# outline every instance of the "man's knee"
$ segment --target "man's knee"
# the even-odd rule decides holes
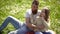
[[[9,16],[5,19],[8,20],[9,20],[13,17]]]
[[[9,16],[6,18],[13,18],[15,17]]]
[[[15,20],[17,19],[12,16],[8,16],[7,19],[11,20]]]

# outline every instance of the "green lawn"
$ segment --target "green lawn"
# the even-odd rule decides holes
[[[8,16],[12,16],[18,19],[19,20],[24,22],[25,20],[24,15],[25,17],[25,13],[27,9],[31,8],[32,0],[0,0],[0,24],[1,26],[3,22]],[[60,0],[39,0],[40,5],[39,3],[39,9],[41,9],[45,6],[49,6],[50,12],[50,19],[51,25],[50,29],[51,29],[57,33],[58,34],[60,34]],[[7,27],[2,31],[3,34],[7,34],[9,32],[13,30],[15,30],[15,28],[9,23]]]

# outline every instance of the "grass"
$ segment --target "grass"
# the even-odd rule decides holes
[[[25,22],[25,18],[24,18],[26,10],[30,8],[31,8],[32,0],[0,0],[0,24],[1,26],[3,22],[8,16],[12,16],[16,18],[21,21]],[[50,10],[50,19],[51,25],[50,29],[54,31],[58,34],[60,34],[60,1],[58,0],[39,0],[40,5],[39,3],[39,9],[41,9],[45,6],[49,6]],[[9,25],[2,31],[3,33],[1,34],[6,34],[11,31],[16,29],[14,28],[15,27],[10,24],[7,24]],[[11,26],[12,26],[12,27],[11,28]]]

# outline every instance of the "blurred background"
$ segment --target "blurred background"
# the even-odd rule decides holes
[[[24,18],[26,10],[30,8],[31,8],[32,0],[0,0],[0,27],[4,21],[8,16],[12,16],[16,18],[21,21],[25,22],[25,18]],[[44,6],[48,6],[50,10],[50,19],[51,25],[50,29],[54,31],[58,34],[60,34],[60,0],[39,0],[39,10],[41,10]],[[6,34],[11,31],[15,30],[14,26],[13,25],[9,23],[6,28],[3,29],[3,31],[1,31],[1,34]]]

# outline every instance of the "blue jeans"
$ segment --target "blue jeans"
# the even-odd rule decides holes
[[[20,21],[15,18],[11,16],[9,16],[9,18],[8,16],[2,24],[0,28],[0,31],[2,31],[10,22],[16,29],[21,28],[22,24],[23,25]]]
[[[0,28],[0,31],[2,31],[10,22],[17,30],[13,33],[14,32],[10,33],[9,34],[14,34],[16,31],[16,34],[24,34],[29,31],[34,31],[30,29],[26,26],[27,25],[17,19],[11,16],[8,17],[7,17],[5,21],[3,23]],[[51,34],[51,32],[35,32],[35,34]]]

